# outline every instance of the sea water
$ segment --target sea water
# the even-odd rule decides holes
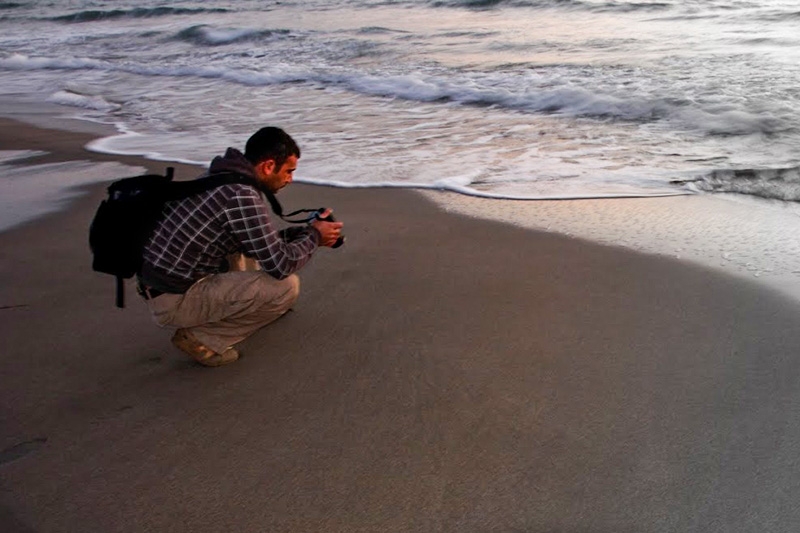
[[[296,138],[304,151],[298,180],[342,186],[395,186],[454,191],[459,199],[473,196],[512,199],[621,198],[696,194],[759,199],[765,214],[778,213],[781,228],[797,220],[800,179],[800,6],[788,0],[287,0],[137,1],[0,2],[0,97],[25,104],[50,103],[75,116],[116,125],[120,134],[92,144],[94,150],[205,164],[228,146],[240,146],[261,125],[281,125]],[[786,233],[771,236],[772,246],[780,249]]]

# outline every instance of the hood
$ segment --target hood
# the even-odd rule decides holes
[[[253,166],[240,151],[234,148],[228,148],[223,156],[218,156],[213,159],[209,167],[209,175],[221,173],[235,173],[247,176],[256,179],[255,171]]]

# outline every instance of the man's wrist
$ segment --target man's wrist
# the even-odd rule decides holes
[[[314,239],[315,243],[316,243],[318,247],[322,241],[322,235],[321,233],[313,224],[309,223],[309,227],[311,231],[311,234]]]

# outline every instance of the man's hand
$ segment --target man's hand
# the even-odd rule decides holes
[[[343,223],[339,222],[331,222],[320,220],[318,220],[311,223],[311,226],[315,228],[320,234],[320,245],[330,247],[334,245],[341,235],[342,231]],[[322,213],[321,218],[325,218],[333,213],[331,209],[327,209]]]

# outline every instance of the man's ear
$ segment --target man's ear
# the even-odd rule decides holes
[[[275,159],[267,159],[258,164],[260,168],[262,173],[266,176],[270,175],[276,170],[275,165]]]

